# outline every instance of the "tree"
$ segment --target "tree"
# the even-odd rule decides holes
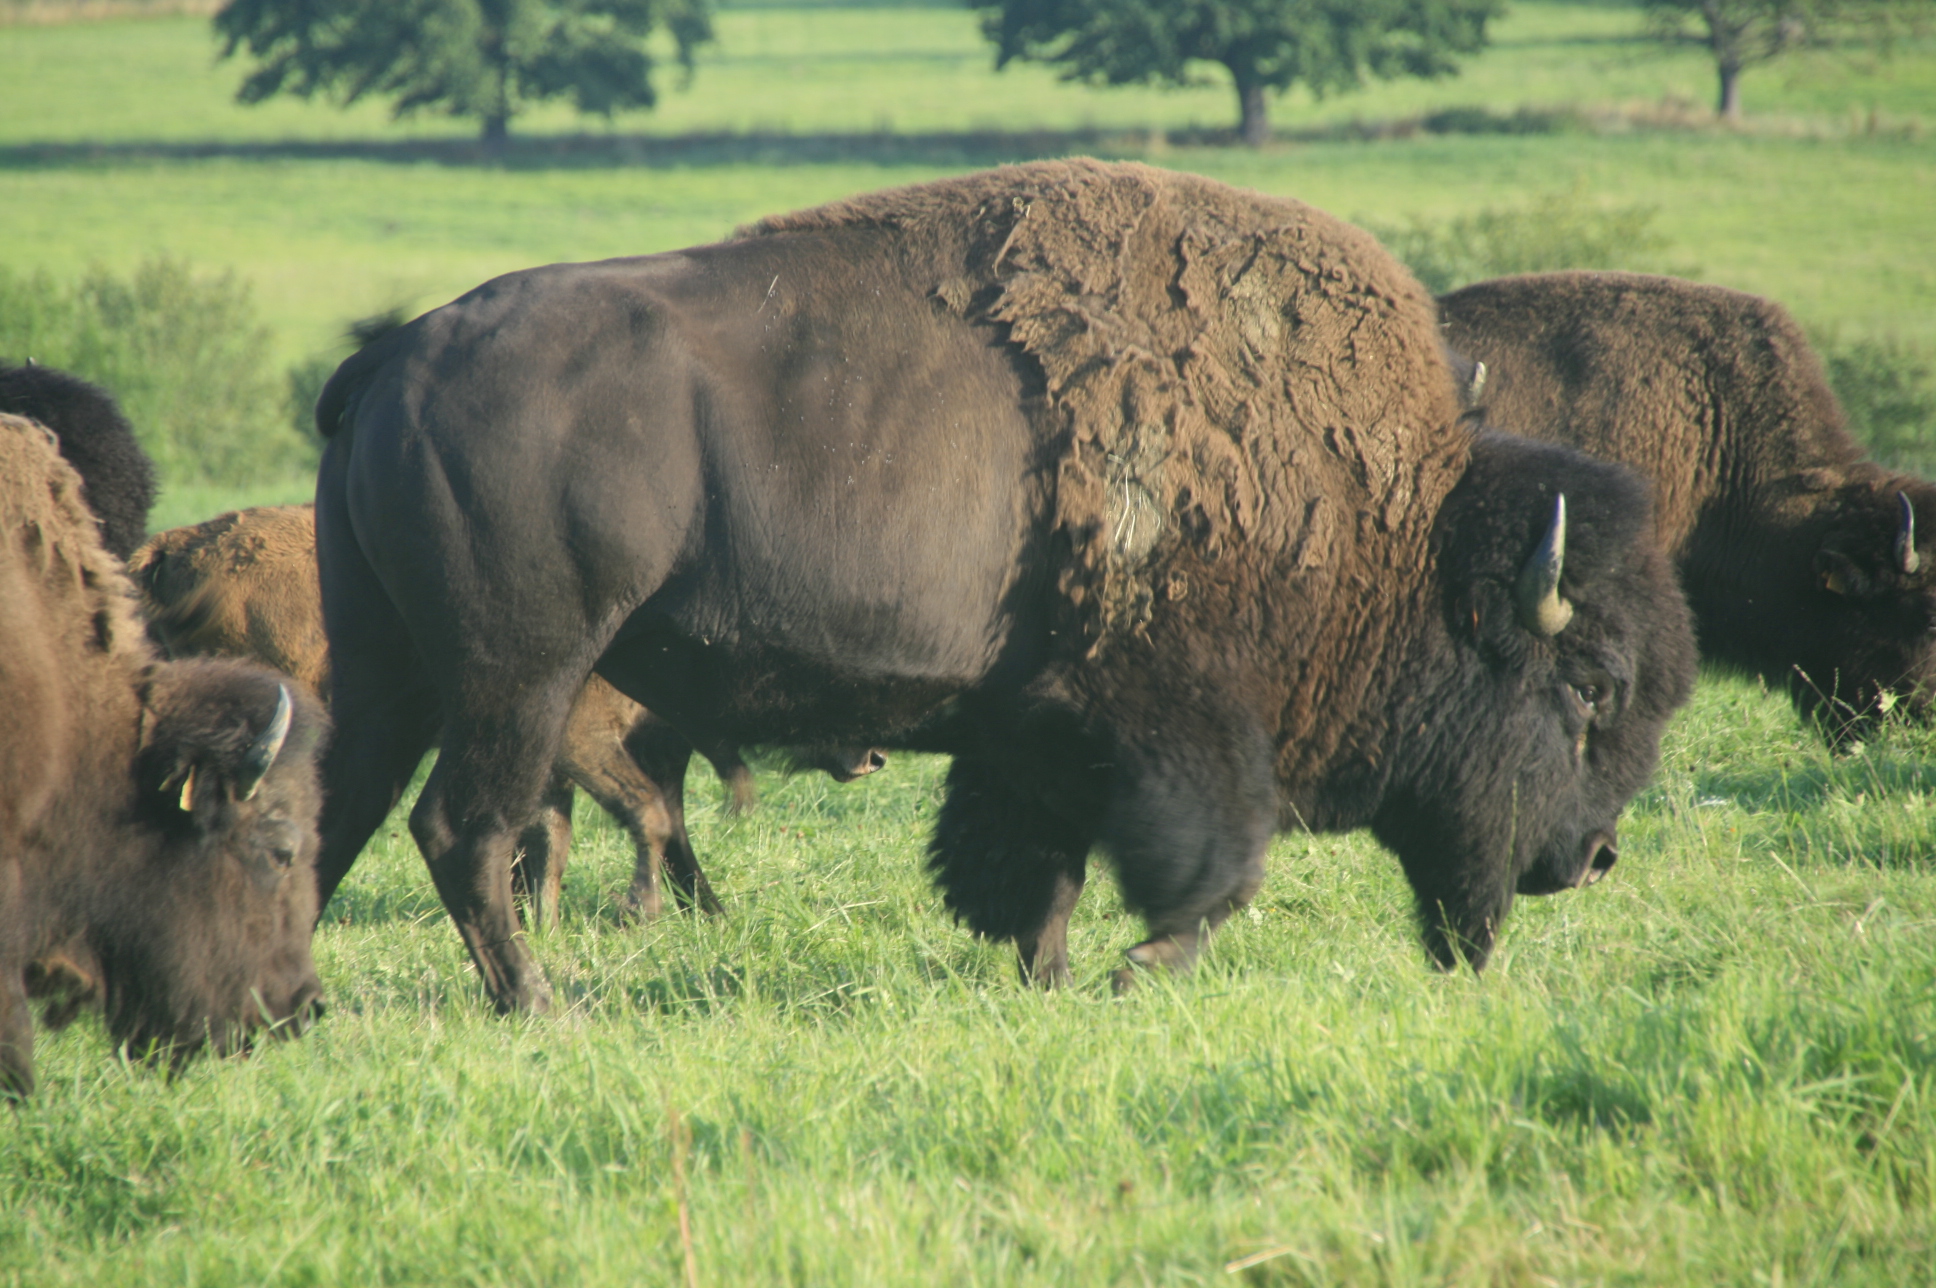
[[[1239,101],[1241,138],[1254,147],[1269,139],[1266,93],[1302,82],[1317,95],[1360,87],[1367,71],[1380,77],[1449,75],[1458,70],[1454,55],[1475,52],[1485,45],[1485,23],[1504,9],[1501,0],[969,0],[983,15],[983,34],[997,45],[997,68],[1019,59],[1059,65],[1063,79],[1093,84],[1192,83],[1193,64],[1216,63],[1228,70]]]
[[[1732,122],[1741,119],[1739,79],[1747,69],[1806,45],[1823,45],[1839,37],[1885,49],[1897,35],[1929,26],[1930,0],[1645,0],[1649,30],[1654,38],[1668,44],[1701,44],[1714,59],[1718,77],[1717,115]],[[1689,31],[1690,19],[1699,31]]]
[[[240,102],[256,103],[280,93],[333,96],[346,106],[371,94],[391,98],[396,117],[428,109],[480,120],[485,143],[502,144],[512,118],[531,103],[568,96],[581,112],[608,115],[621,108],[650,108],[656,101],[646,37],[663,23],[676,43],[678,59],[689,76],[696,47],[712,38],[709,0],[229,0],[213,17],[226,59],[244,48],[258,63],[237,92]]]

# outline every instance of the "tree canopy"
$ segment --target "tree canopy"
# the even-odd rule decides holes
[[[252,104],[284,92],[306,98],[322,94],[347,104],[372,95],[389,99],[397,117],[428,110],[480,120],[485,142],[503,142],[512,118],[533,102],[568,97],[580,112],[609,115],[617,109],[650,108],[656,101],[647,36],[663,25],[674,39],[680,64],[690,73],[695,48],[712,38],[709,0],[228,0],[212,19],[226,58],[244,50],[258,62],[238,91],[239,100]]]
[[[1359,87],[1366,75],[1436,77],[1457,72],[1456,55],[1474,53],[1486,44],[1486,24],[1503,10],[1502,0],[969,0],[983,15],[983,32],[997,47],[997,67],[1019,59],[1059,65],[1063,79],[1096,84],[1191,83],[1200,64],[1219,64],[1229,72],[1239,101],[1241,136],[1254,146],[1268,139],[1267,92],[1302,83],[1316,95]]]

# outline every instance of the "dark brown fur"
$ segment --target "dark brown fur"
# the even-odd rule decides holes
[[[113,1037],[135,1051],[179,1059],[206,1043],[231,1050],[264,1024],[299,1030],[320,993],[310,956],[319,793],[314,763],[327,724],[318,704],[298,686],[260,668],[225,662],[162,663],[152,653],[134,610],[135,594],[81,502],[79,475],[57,455],[51,434],[32,422],[0,414],[0,1085],[17,1095],[33,1086],[31,998],[45,999],[49,1022],[65,1022],[83,1002],[100,1002]],[[247,767],[286,690],[294,712],[279,754],[259,778]]]
[[[1820,362],[1789,315],[1773,301],[1714,286],[1639,274],[1568,272],[1511,277],[1469,286],[1438,301],[1446,340],[1457,353],[1486,364],[1479,400],[1490,422],[1503,429],[1562,442],[1638,469],[1655,483],[1656,536],[1678,566],[1705,658],[1787,686],[1798,708],[1838,741],[1890,706],[1927,720],[1936,683],[1936,485],[1874,465],[1849,434]],[[1901,493],[1914,505],[1921,568],[1905,574],[1894,557]]]

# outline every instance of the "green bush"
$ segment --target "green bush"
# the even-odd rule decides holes
[[[1599,207],[1578,187],[1538,197],[1521,208],[1489,208],[1440,223],[1414,217],[1401,227],[1363,218],[1359,223],[1379,239],[1436,295],[1473,282],[1510,274],[1575,269],[1654,269],[1670,242],[1652,227],[1657,210],[1648,206]]]
[[[1825,363],[1830,383],[1847,414],[1850,431],[1885,465],[1926,475],[1936,474],[1936,351],[1889,337],[1843,341],[1830,336],[1816,341]]]
[[[19,363],[29,357],[100,383],[118,398],[165,484],[208,483],[244,485],[313,469],[315,453],[311,443],[289,430],[282,389],[270,359],[270,334],[258,319],[249,286],[231,273],[200,275],[180,261],[165,257],[146,261],[125,278],[97,266],[75,283],[60,283],[43,271],[22,277],[0,266],[0,357]]]

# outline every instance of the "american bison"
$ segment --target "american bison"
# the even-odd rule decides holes
[[[155,535],[134,555],[129,569],[146,602],[150,632],[170,656],[227,656],[251,659],[292,675],[327,697],[329,664],[316,571],[313,508],[307,505],[251,508]],[[573,707],[555,771],[536,818],[521,834],[516,877],[525,894],[528,920],[541,925],[556,905],[570,844],[573,784],[582,787],[625,828],[635,847],[635,872],[622,906],[647,920],[661,913],[660,870],[669,870],[676,892],[688,906],[715,913],[720,906],[692,851],[683,819],[683,778],[691,746],[601,679],[593,675]],[[851,781],[885,764],[879,752],[818,748],[798,753],[798,766],[822,769],[838,781]],[[744,809],[755,799],[752,774],[735,748],[705,751],[727,788],[729,808]]]
[[[159,662],[134,611],[134,592],[82,503],[80,476],[59,456],[51,432],[26,419],[0,414],[0,1090],[22,1095],[33,1087],[33,1001],[44,1001],[48,1022],[63,1023],[85,1002],[101,1003],[112,1037],[132,1050],[177,1061],[204,1044],[232,1050],[265,1024],[290,1032],[304,1025],[322,993],[310,957],[320,787],[315,766],[327,721],[314,699],[269,671],[228,661]]]
[[[1936,551],[1921,553],[1936,525],[1936,484],[1865,461],[1812,349],[1781,306],[1753,295],[1666,277],[1623,273],[1564,272],[1483,281],[1440,298],[1447,344],[1485,369],[1478,401],[1498,428],[1572,445],[1639,470],[1654,481],[1657,538],[1677,565],[1704,658],[1785,685],[1799,711],[1839,743],[1891,708],[1927,721],[1936,687]]]
[[[1059,926],[1099,845],[1150,931],[1130,962],[1186,968],[1207,934],[1256,890],[1274,828],[1371,829],[1399,854],[1435,962],[1483,964],[1513,897],[1590,882],[1612,862],[1616,816],[1653,767],[1660,728],[1691,688],[1694,650],[1684,605],[1650,533],[1646,486],[1620,466],[1467,426],[1426,293],[1367,236],[1309,207],[1147,167],[1076,161],[1025,165],[876,194],[764,222],[723,245],[509,274],[417,319],[344,362],[319,397],[318,553],[339,731],[325,764],[324,872],[349,866],[440,725],[443,751],[410,821],[441,896],[500,1009],[545,1010],[551,991],[517,931],[508,872],[517,834],[544,787],[574,699],[593,670],[693,740],[752,745],[815,738],[946,752],[954,757],[929,859],[947,901],[976,931],[1017,941],[1029,973],[1053,981],[1066,971]]]
[[[65,372],[30,362],[18,367],[0,364],[0,412],[26,417],[54,431],[61,453],[82,477],[82,497],[98,521],[103,546],[124,561],[141,544],[156,493],[155,469],[113,397],[101,387]]]

